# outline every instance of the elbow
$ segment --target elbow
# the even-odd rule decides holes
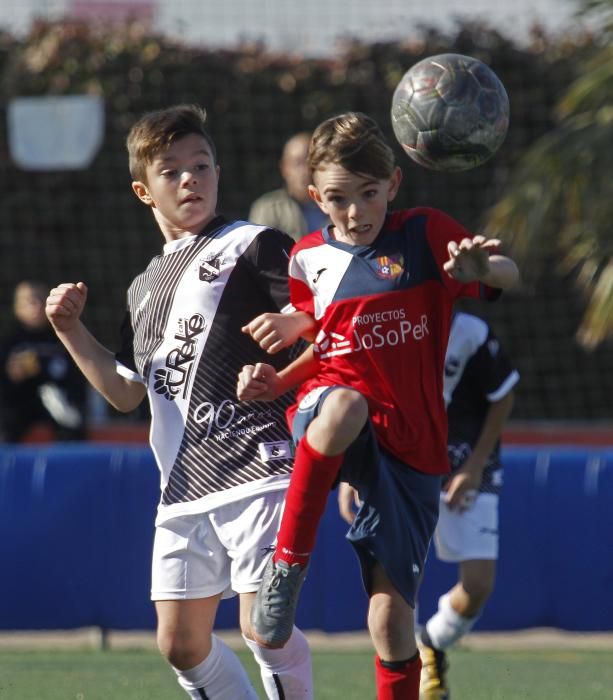
[[[120,413],[130,413],[138,407],[144,399],[146,392],[146,388],[142,385],[126,381],[125,386],[128,390],[116,391],[111,395],[105,395],[106,400]]]
[[[131,412],[137,408],[140,402],[131,403],[117,402],[110,402],[114,409],[121,413],[126,414]]]

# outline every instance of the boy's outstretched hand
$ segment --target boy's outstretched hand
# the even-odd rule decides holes
[[[263,363],[258,363],[255,365],[244,365],[238,376],[237,387],[237,398],[241,401],[271,401],[277,398],[279,394],[278,389],[278,378],[276,370],[273,366]]]
[[[449,260],[443,266],[446,272],[453,278],[459,282],[466,283],[484,279],[490,273],[490,263],[489,259],[490,253],[497,253],[501,246],[501,241],[497,239],[488,239],[480,235],[471,238],[465,238],[459,244],[453,240],[448,243]]]

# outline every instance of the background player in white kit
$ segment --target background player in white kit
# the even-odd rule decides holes
[[[455,586],[440,598],[438,610],[421,629],[419,646],[423,664],[420,688],[420,700],[445,700],[449,697],[446,650],[473,627],[491,594],[494,586],[498,553],[498,504],[502,478],[502,467],[500,459],[500,437],[514,403],[514,388],[519,380],[519,374],[488,324],[478,316],[457,311],[453,317],[445,360],[444,391],[449,426],[448,451],[452,473],[444,483],[440,501],[439,518],[433,539],[438,559],[459,564],[459,579]],[[339,490],[339,505],[342,517],[350,522],[353,518],[353,490],[344,482]]]
[[[452,473],[444,484],[434,541],[437,557],[443,561],[459,563],[459,581],[439,599],[438,611],[425,623],[420,632],[420,651],[423,665],[420,692],[420,700],[446,700],[449,696],[446,674],[448,664],[445,651],[473,627],[493,591],[498,553],[498,513],[499,495],[502,484],[502,465],[500,459],[500,438],[514,404],[514,388],[520,377],[500,342],[486,322],[477,316],[458,311],[453,318],[445,361],[444,392],[449,424],[448,452]]]
[[[119,411],[131,411],[148,395],[152,417],[150,440],[161,474],[162,495],[158,509],[152,568],[152,594],[158,618],[158,645],[176,672],[180,684],[191,698],[215,700],[257,700],[257,695],[235,654],[212,633],[217,609],[222,596],[240,594],[240,628],[258,663],[268,698],[312,698],[310,653],[304,636],[295,627],[287,647],[277,650],[260,649],[252,640],[249,613],[267,558],[267,547],[277,531],[292,460],[282,401],[248,409],[234,400],[237,371],[255,355],[252,341],[241,332],[241,327],[259,313],[280,311],[288,302],[287,263],[293,240],[278,231],[240,221],[229,222],[216,214],[219,171],[214,143],[205,129],[206,112],[195,106],[181,105],[146,114],[132,127],[127,142],[133,191],[152,211],[165,242],[163,250],[133,282],[128,291],[128,311],[122,329],[122,346],[116,355],[100,344],[80,320],[88,292],[85,283],[64,283],[51,290],[46,309],[53,328],[92,385]],[[297,315],[298,335],[311,324]]]

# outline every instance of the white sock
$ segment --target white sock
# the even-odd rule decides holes
[[[193,700],[258,700],[258,696],[237,656],[217,637],[213,634],[211,652],[202,662],[195,667],[184,671],[174,668],[179,683],[182,687]]]
[[[246,644],[253,654],[259,666],[262,680],[266,695],[269,700],[313,700],[313,686],[310,650],[305,636],[295,625],[291,637],[282,649],[269,649],[258,646],[255,642],[244,637]]]
[[[434,647],[439,650],[445,650],[468,632],[473,627],[479,616],[468,618],[462,616],[455,611],[451,605],[450,598],[450,594],[447,593],[439,598],[438,610],[427,622],[425,626],[426,631]]]

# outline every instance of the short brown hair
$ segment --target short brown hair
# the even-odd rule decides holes
[[[146,168],[160,152],[165,151],[174,141],[190,134],[196,134],[202,136],[210,147],[213,157],[216,163],[216,150],[213,140],[206,130],[205,125],[207,115],[206,110],[196,105],[188,104],[183,104],[150,112],[141,117],[131,128],[126,141],[129,158],[129,167],[131,175],[134,180],[145,182],[146,174]]]
[[[352,173],[371,176],[377,179],[386,179],[392,176],[395,166],[395,155],[378,125],[372,118],[361,112],[347,112],[324,121],[314,130],[309,150],[308,163],[313,173],[325,163],[335,163]]]

